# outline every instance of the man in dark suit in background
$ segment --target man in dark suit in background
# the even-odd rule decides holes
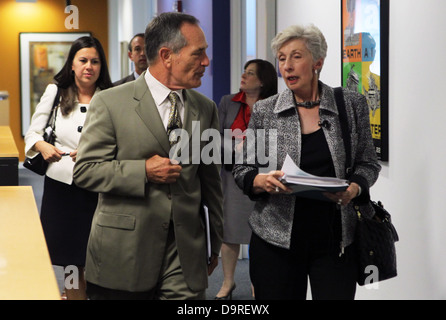
[[[145,55],[145,51],[144,34],[142,33],[137,33],[131,40],[128,47],[128,55],[129,59],[133,62],[135,69],[133,73],[127,76],[120,80],[113,83],[113,87],[130,81],[136,80],[148,67],[147,60]]]

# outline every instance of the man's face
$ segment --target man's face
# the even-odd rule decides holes
[[[186,89],[199,87],[201,84],[201,79],[204,75],[205,69],[209,64],[210,62],[206,52],[208,45],[203,30],[197,25],[186,23],[181,27],[181,31],[188,44],[177,53],[172,53],[171,75],[170,76],[171,84],[170,88],[174,89]]]
[[[131,45],[132,47],[132,51],[128,53],[128,55],[130,59],[134,63],[135,67],[135,71],[139,74],[140,74],[147,69],[148,65],[147,60],[145,54],[145,50],[144,38],[140,37],[135,37],[132,41]]]

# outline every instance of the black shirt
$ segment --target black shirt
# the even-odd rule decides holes
[[[293,226],[291,246],[293,250],[310,250],[314,252],[326,253],[339,247],[339,242],[341,238],[340,228],[340,213],[336,208],[336,204],[330,201],[323,201],[296,196],[295,215],[293,222]],[[335,177],[335,171],[331,155],[323,130],[320,129],[310,134],[302,134],[302,142],[300,168],[308,173],[319,176],[331,177]]]

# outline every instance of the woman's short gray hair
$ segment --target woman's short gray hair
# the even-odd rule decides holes
[[[271,43],[271,47],[274,54],[276,56],[283,45],[290,40],[299,39],[305,40],[306,45],[308,49],[312,55],[314,60],[325,59],[327,52],[327,43],[324,36],[318,27],[312,24],[307,25],[309,26],[297,25],[290,26],[279,33],[274,38]]]

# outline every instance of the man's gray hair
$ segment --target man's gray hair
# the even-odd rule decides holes
[[[187,14],[175,12],[165,12],[156,17],[150,22],[145,31],[145,50],[149,66],[153,64],[157,59],[159,50],[163,47],[171,48],[174,53],[178,53],[181,49],[187,45],[187,41],[182,34],[180,29],[184,23],[194,24],[199,25],[199,19]]]

